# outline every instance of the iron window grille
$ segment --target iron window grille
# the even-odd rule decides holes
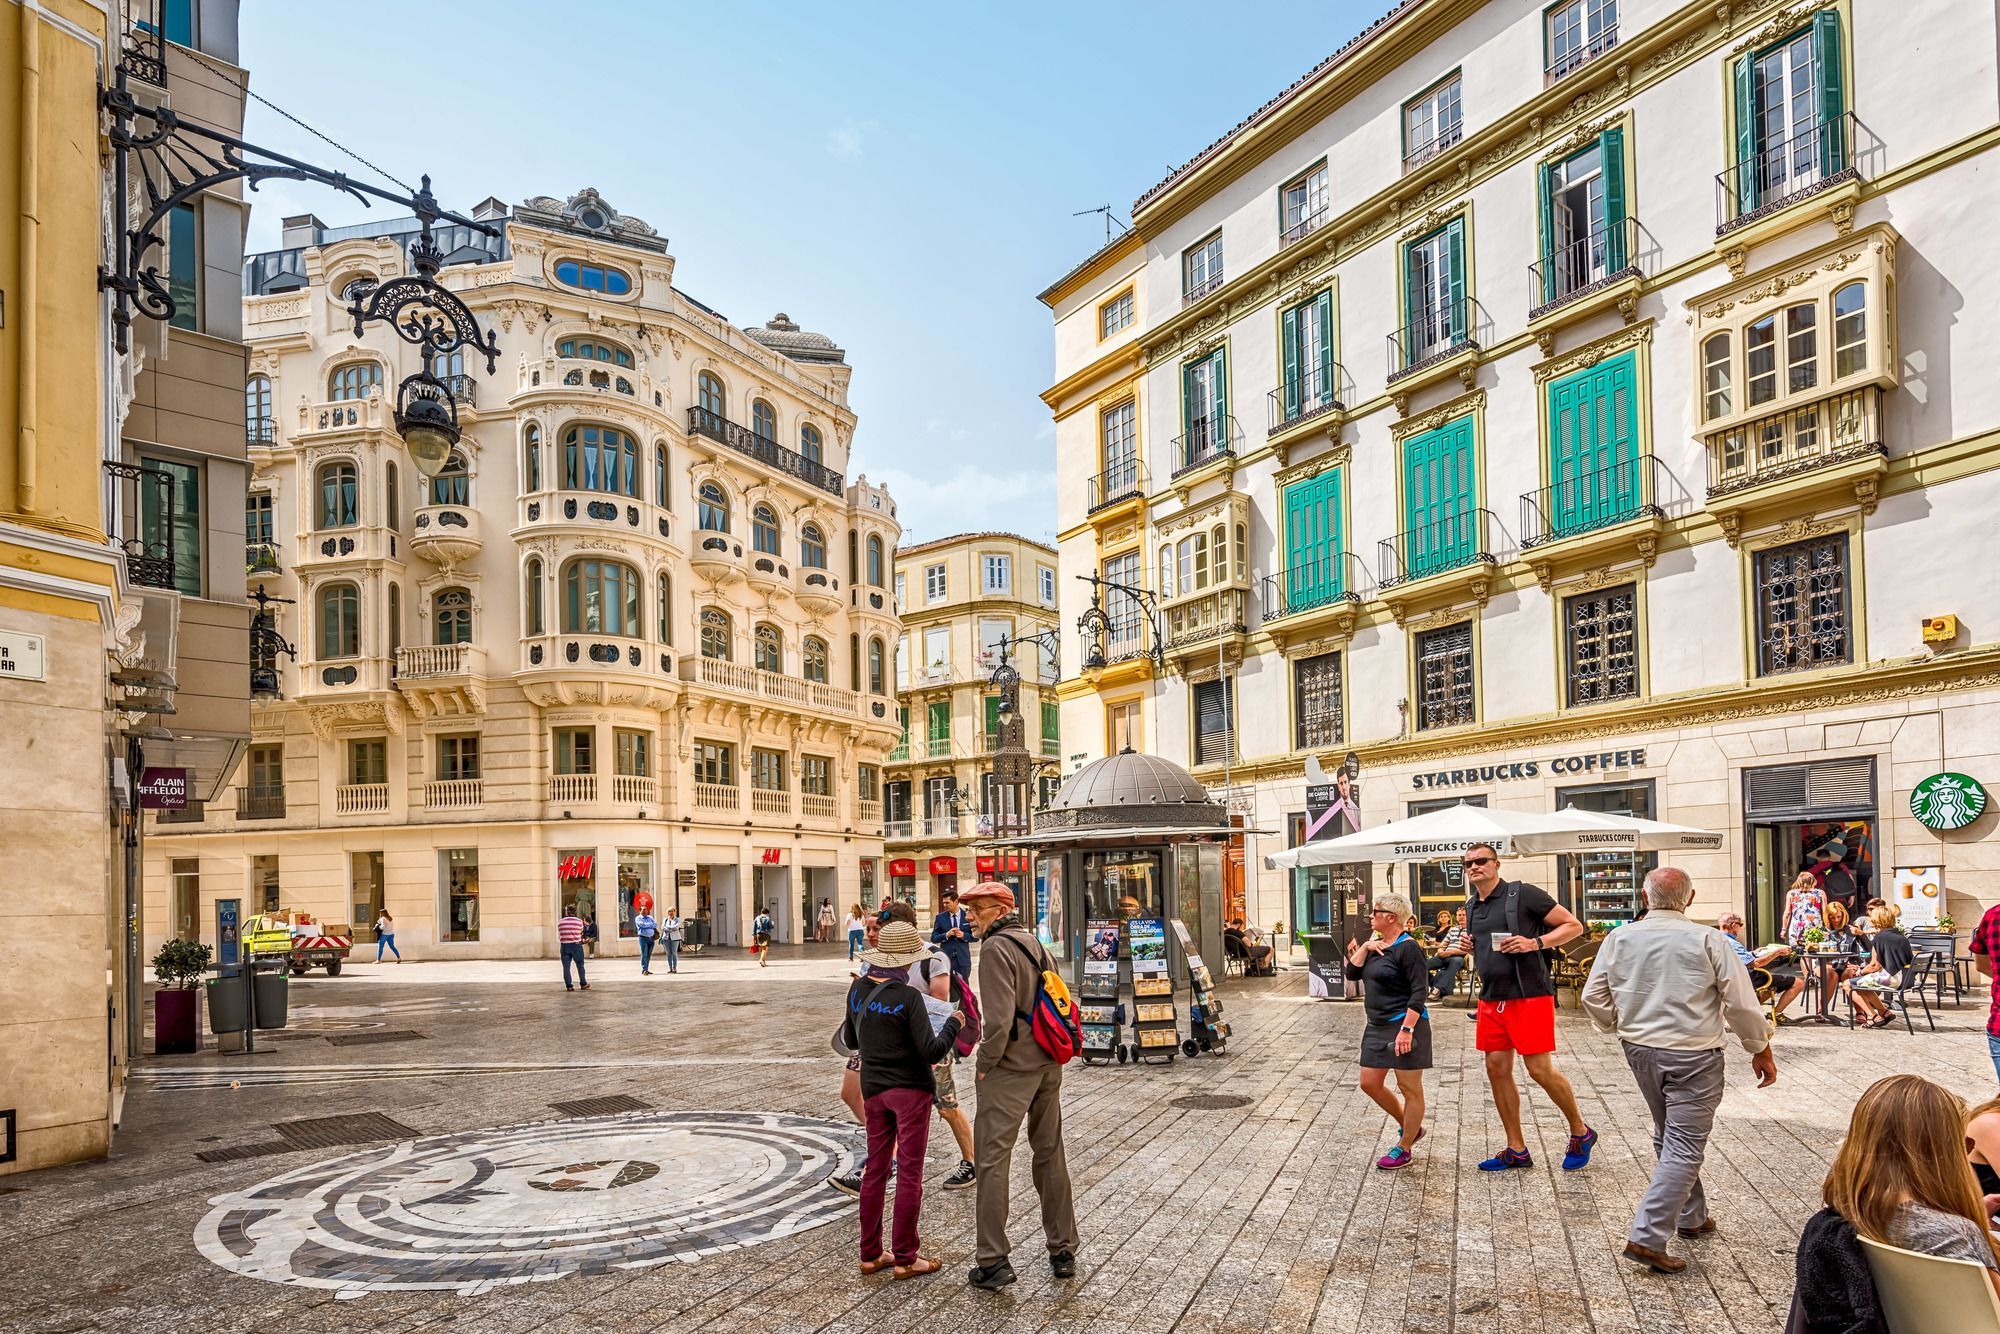
[[[1567,705],[1574,707],[1637,697],[1638,689],[1637,587],[1631,584],[1573,596],[1564,600]]]
[[[1333,652],[1295,661],[1294,668],[1296,735],[1295,748],[1304,750],[1344,744],[1344,692],[1341,653]]]
[[[1475,722],[1472,626],[1467,622],[1420,633],[1416,645],[1419,700],[1418,728],[1425,731]]]
[[[1848,591],[1848,539],[1845,533],[1764,550],[1756,555],[1757,667],[1760,676],[1845,664],[1852,656]]]

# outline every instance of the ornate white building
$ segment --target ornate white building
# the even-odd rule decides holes
[[[898,527],[890,495],[847,473],[854,430],[844,352],[784,317],[745,329],[676,289],[666,238],[590,191],[473,211],[500,234],[441,228],[442,277],[499,337],[498,374],[476,361],[433,367],[451,385],[465,437],[439,477],[420,477],[394,431],[394,386],[418,367],[408,346],[380,327],[355,338],[345,294],[409,271],[414,219],[331,229],[310,217],[288,219],[281,250],[250,257],[246,277],[249,586],[293,601],[273,611],[297,659],[272,658],[279,697],[256,703],[250,751],[226,800],[160,824],[146,845],[147,922],[193,920],[211,941],[224,920],[282,906],[366,930],[385,907],[410,957],[529,957],[553,953],[555,920],[570,902],[598,920],[604,950],[618,951],[640,893],[697,921],[690,938],[735,942],[760,905],[774,913],[782,940],[799,939],[818,900],[873,896],[882,854],[881,763],[900,737],[889,670],[899,629],[888,581]]]

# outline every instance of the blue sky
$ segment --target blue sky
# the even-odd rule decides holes
[[[1388,0],[1301,6],[1236,2],[1227,16],[1190,4],[567,4],[350,0],[338,10],[253,0],[242,11],[243,54],[254,90],[406,182],[428,171],[442,203],[462,210],[484,197],[565,196],[588,184],[669,238],[678,286],[741,324],[760,324],[780,309],[847,348],[860,427],[851,468],[892,486],[909,542],[996,527],[1048,540],[1055,530],[1053,428],[1038,395],[1051,382],[1051,323],[1034,295],[1104,240],[1102,219],[1070,214],[1109,202],[1117,211],[1388,8]],[[324,190],[279,181],[257,192],[249,248],[274,247],[280,215],[309,209],[333,226],[366,219],[365,210]],[[363,169],[254,101],[245,137],[331,168]],[[381,59],[407,33],[404,58]]]

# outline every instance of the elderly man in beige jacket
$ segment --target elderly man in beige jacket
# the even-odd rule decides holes
[[[1007,1231],[1011,1158],[1024,1118],[1032,1154],[1032,1179],[1039,1198],[1051,1268],[1057,1279],[1073,1278],[1078,1240],[1071,1184],[1062,1136],[1060,1096],[1062,1069],[1035,1041],[1024,1017],[1033,1004],[1041,972],[1052,965],[1046,952],[1017,916],[1013,891],[1001,883],[986,881],[965,892],[959,901],[972,916],[980,947],[976,993],[983,1023],[976,1063],[977,1075],[974,1135],[976,1172],[976,1265],[967,1278],[972,1286],[993,1291],[1015,1282]]]
[[[1612,931],[1598,954],[1580,999],[1599,1028],[1616,1031],[1652,1116],[1656,1167],[1629,1232],[1624,1256],[1659,1273],[1679,1273],[1687,1262],[1667,1253],[1671,1234],[1694,1238],[1715,1231],[1698,1175],[1723,1090],[1725,1028],[1750,1052],[1760,1088],[1774,1083],[1777,1075],[1767,1024],[1747,970],[1718,932],[1683,915],[1694,894],[1688,876],[1677,868],[1657,867],[1643,883],[1649,909],[1647,916]]]

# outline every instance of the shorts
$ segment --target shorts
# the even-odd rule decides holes
[[[771,942],[771,937],[769,933],[758,932],[754,934],[754,945],[757,947],[768,947]]]
[[[932,1101],[934,1108],[940,1112],[958,1109],[959,1103],[953,1072],[953,1060],[948,1057],[931,1068],[937,1085]]]
[[[1360,1068],[1412,1071],[1426,1070],[1432,1067],[1432,1041],[1431,1026],[1427,1018],[1422,1018],[1412,1032],[1411,1051],[1405,1055],[1399,1055],[1394,1047],[1402,1025],[1400,1020],[1386,1024],[1367,1024],[1362,1037],[1359,1060]]]
[[[1475,1039],[1475,1048],[1482,1052],[1513,1051],[1525,1056],[1550,1053],[1556,1049],[1554,996],[1536,996],[1496,1002],[1481,1000],[1477,1004]]]

